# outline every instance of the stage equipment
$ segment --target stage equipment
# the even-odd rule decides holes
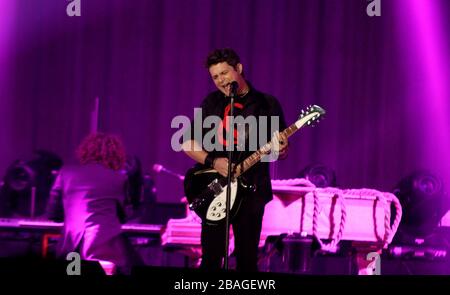
[[[28,161],[22,160],[15,160],[6,171],[0,193],[1,206],[0,211],[1,216],[21,216],[34,218],[44,214],[46,205],[51,187],[57,175],[59,169],[62,167],[63,163],[60,157],[51,152],[43,150],[36,150],[34,158]]]
[[[428,171],[415,171],[400,181],[394,191],[394,193],[398,198],[401,203],[403,210],[403,219],[399,230],[405,237],[410,236],[415,238],[425,238],[435,230],[442,218],[449,209],[449,203],[448,196],[444,189],[442,180],[434,174]]]
[[[314,163],[316,164],[311,164],[307,166],[301,171],[299,173],[297,177],[300,178],[304,178],[310,181],[317,187],[322,187],[320,188],[329,187],[336,187],[336,175],[334,170],[327,166],[319,163]]]

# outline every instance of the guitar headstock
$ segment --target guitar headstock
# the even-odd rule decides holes
[[[298,120],[296,123],[297,127],[299,128],[304,125],[310,126],[314,126],[314,124],[319,122],[324,116],[326,112],[325,111],[322,107],[315,105],[311,105],[306,108],[306,110],[302,110]]]

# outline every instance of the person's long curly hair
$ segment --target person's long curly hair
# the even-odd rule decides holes
[[[87,136],[81,143],[77,149],[76,152],[77,157],[81,164],[100,164],[107,168],[114,170],[119,170],[124,168],[126,158],[126,154],[124,146],[120,138],[115,135],[103,133],[94,133]]]

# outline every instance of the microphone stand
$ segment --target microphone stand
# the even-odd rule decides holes
[[[229,131],[231,135],[229,140],[228,161],[228,174],[227,179],[226,202],[226,206],[225,229],[225,248],[224,265],[224,269],[228,270],[229,243],[230,231],[229,233],[230,221],[230,209],[231,197],[232,163],[232,158],[234,147],[234,100],[237,90],[237,88],[234,92],[233,87],[230,87],[230,110],[229,123],[231,127]]]

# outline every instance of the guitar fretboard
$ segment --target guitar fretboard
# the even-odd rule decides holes
[[[236,174],[235,172],[234,177],[237,177],[245,172],[254,165],[261,160],[262,157],[270,152],[271,148],[271,142],[268,142],[255,152],[243,161],[242,162],[238,164]],[[280,133],[287,136],[288,138],[293,134],[300,129],[296,126],[295,122],[283,131]]]
[[[312,121],[317,121],[318,118],[325,114],[325,110],[315,104],[314,106],[310,106],[306,112],[302,111],[302,115],[295,123],[291,125],[280,133],[280,135],[284,135],[288,138],[297,131],[305,125],[311,125]],[[264,155],[268,155],[272,148],[272,143],[269,141],[254,153],[246,159],[237,165],[233,174],[233,178],[237,178],[258,162],[259,162]]]

